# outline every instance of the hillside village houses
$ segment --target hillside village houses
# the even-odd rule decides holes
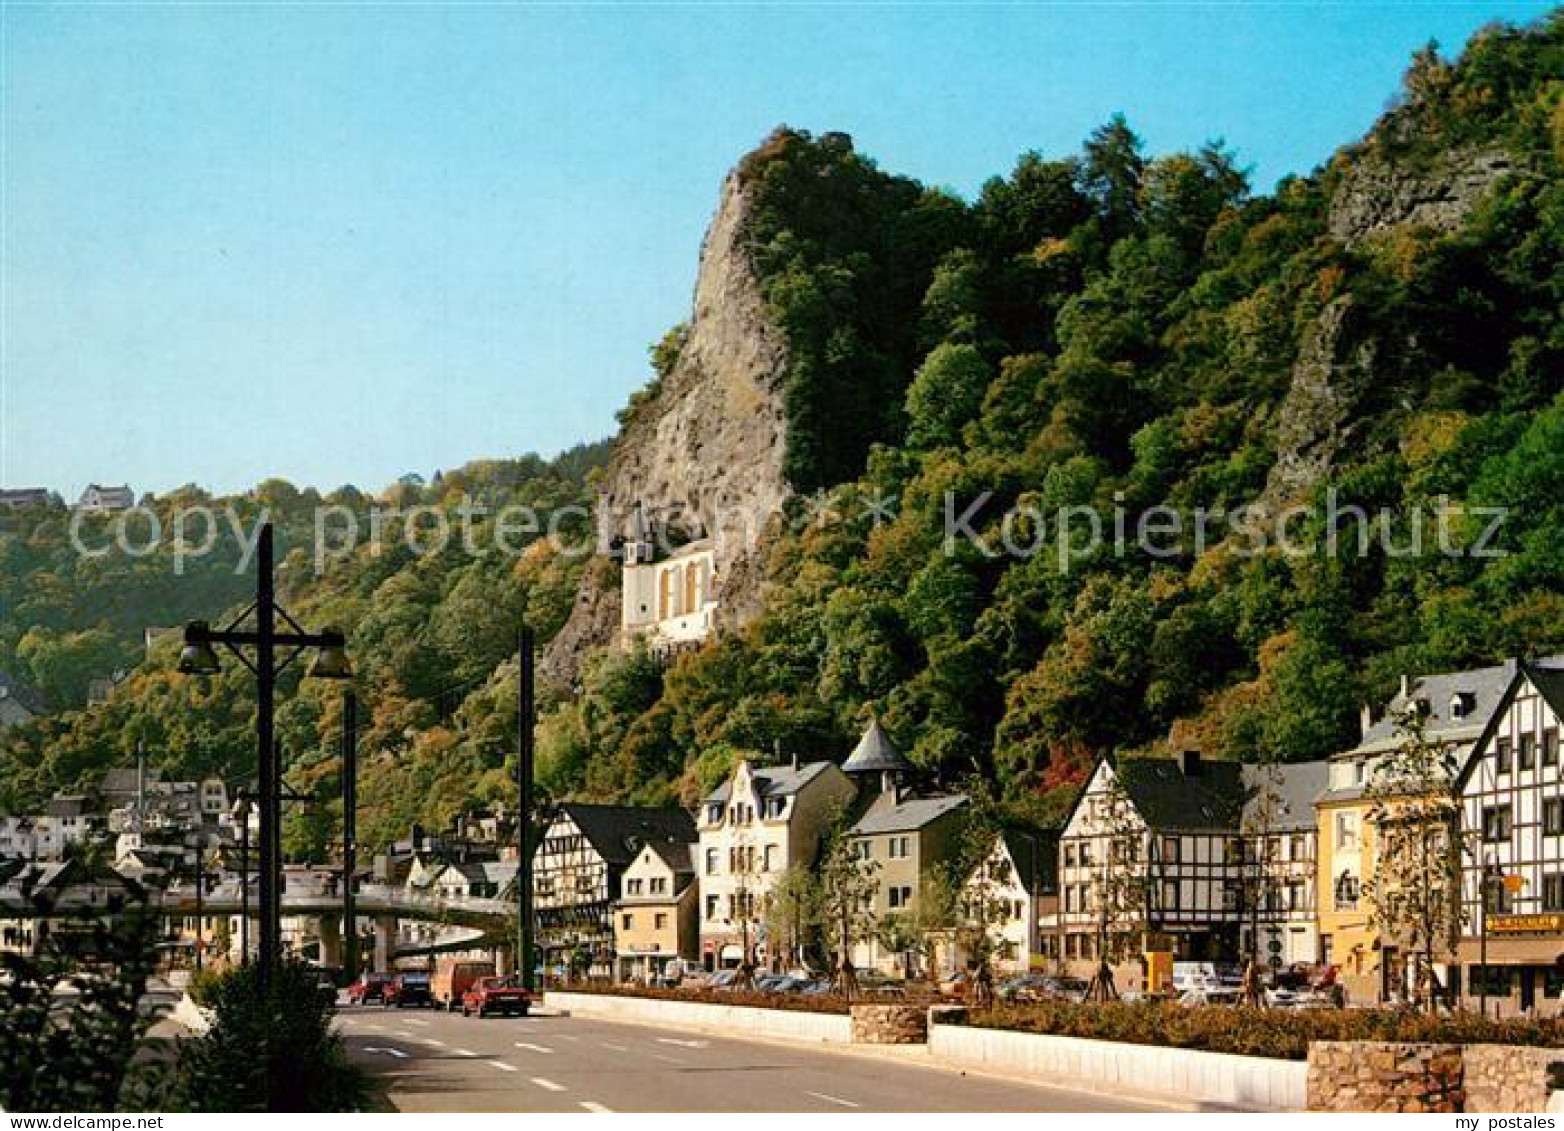
[[[760,938],[765,898],[785,870],[796,865],[812,866],[831,822],[849,807],[857,790],[835,762],[817,761],[801,764],[795,760],[786,766],[758,767],[742,759],[725,782],[701,801],[698,817],[698,864],[701,901],[700,932],[701,963],[708,969],[736,968],[745,962],[745,945],[751,948],[750,960],[769,962],[767,940]]]
[[[0,732],[11,726],[24,724],[42,715],[46,709],[41,697],[31,686],[12,674],[0,668]]]
[[[615,966],[615,937],[613,903],[622,896],[621,878],[649,843],[692,844],[696,838],[695,827],[688,813],[678,807],[646,808],[566,802],[559,805],[533,856],[533,885],[539,955],[545,969],[558,976],[578,972],[601,978],[611,977]]]
[[[1404,724],[1410,710],[1418,713],[1425,739],[1451,745],[1457,761],[1465,760],[1497,710],[1514,663],[1405,679],[1384,713],[1377,718],[1365,710],[1359,745],[1329,759],[1327,788],[1316,800],[1319,890],[1315,908],[1321,943],[1320,961],[1336,966],[1349,997],[1355,1001],[1383,1001],[1400,993],[1401,958],[1393,946],[1387,951],[1375,922],[1370,892],[1379,852],[1371,816],[1375,804],[1374,789],[1385,758],[1407,740]]]
[[[622,895],[614,905],[615,924],[616,980],[650,982],[671,977],[695,964],[699,952],[700,892],[691,853],[696,845],[671,841],[654,841],[647,843],[633,862],[625,869],[621,882]]]
[[[104,486],[94,483],[88,485],[80,495],[74,509],[83,512],[105,512],[127,510],[135,506],[134,492],[128,485],[112,486]]]
[[[1564,657],[1407,678],[1381,715],[1365,712],[1360,742],[1325,761],[1285,765],[1245,765],[1202,758],[1198,753],[1099,761],[1058,832],[1009,828],[995,833],[990,853],[958,882],[956,904],[967,912],[981,900],[998,972],[1042,969],[1089,977],[1107,940],[1120,990],[1142,987],[1157,953],[1182,960],[1332,968],[1351,1003],[1402,999],[1412,990],[1407,958],[1372,906],[1382,838],[1376,834],[1376,784],[1388,755],[1405,745],[1409,724],[1451,751],[1460,774],[1444,787],[1457,805],[1462,849],[1460,942],[1435,963],[1441,983],[1469,1003],[1483,996],[1503,1011],[1564,1012],[1564,787],[1559,746],[1564,702]],[[815,865],[835,822],[844,821],[856,856],[874,869],[875,889],[865,909],[878,926],[854,946],[853,965],[897,976],[951,973],[967,963],[952,923],[930,925],[934,945],[913,945],[892,925],[916,923],[933,878],[972,854],[968,798],[916,789],[914,769],[873,719],[847,758],[763,765],[742,759],[695,812],[562,802],[534,850],[534,891],[540,958],[550,976],[653,979],[691,968],[731,969],[749,957],[760,967],[781,968],[796,959],[767,937],[766,901],[789,868]],[[35,814],[0,816],[0,854],[16,887],[19,866],[63,862],[81,841],[114,836],[119,875],[156,885],[185,866],[182,833],[209,831],[212,867],[229,867],[240,830],[222,779],[173,783],[149,768],[111,770],[93,796],[59,796]],[[391,848],[363,877],[439,900],[514,900],[516,865],[501,815],[489,813],[440,835],[415,834]],[[408,931],[430,945],[435,928]]]
[[[1506,679],[1458,779],[1462,826],[1467,836],[1461,887],[1464,917],[1453,979],[1459,986],[1464,968],[1466,1000],[1486,995],[1508,1009],[1556,1015],[1564,1011],[1564,801],[1560,767],[1560,731],[1564,713],[1564,656],[1534,663],[1505,664]]]

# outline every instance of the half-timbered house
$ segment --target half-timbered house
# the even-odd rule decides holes
[[[646,845],[656,842],[690,845],[697,839],[691,815],[679,808],[644,808],[569,802],[562,804],[538,844],[533,857],[534,908],[540,960],[551,977],[572,973],[607,978],[613,973],[615,947],[612,905],[619,896],[621,876]]]

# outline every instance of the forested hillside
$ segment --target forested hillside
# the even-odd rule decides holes
[[[150,502],[166,535],[152,554],[80,557],[71,546],[70,515],[61,508],[0,518],[0,599],[7,613],[0,637],[0,664],[37,680],[64,703],[110,662],[129,670],[107,704],[50,715],[0,737],[0,811],[27,811],[54,790],[93,784],[110,765],[129,765],[141,744],[150,762],[178,776],[218,773],[239,781],[254,775],[253,678],[232,658],[211,681],[175,674],[179,633],[168,634],[142,658],[143,625],[178,626],[193,618],[222,622],[254,598],[254,568],[235,572],[245,545],[229,532],[230,510],[250,537],[263,509],[276,526],[279,600],[309,628],[345,627],[360,690],[367,766],[361,787],[367,836],[380,839],[401,833],[417,818],[442,822],[476,801],[503,793],[502,765],[515,748],[516,631],[524,619],[551,634],[566,617],[593,536],[584,510],[570,512],[559,542],[517,528],[507,538],[517,555],[495,547],[495,524],[505,506],[532,507],[542,516],[591,504],[590,479],[606,458],[606,442],[575,448],[548,462],[537,457],[477,462],[438,476],[430,483],[402,482],[375,498],[348,487],[324,496],[274,480],[241,497],[211,499],[190,488]],[[297,663],[280,680],[278,732],[293,787],[335,798],[340,790],[335,744],[340,720],[340,686],[304,679]],[[171,530],[177,509],[208,505],[221,517],[224,533],[204,556],[189,556],[177,574]],[[299,807],[292,817],[293,849],[317,854],[336,829],[340,806]],[[357,516],[358,536],[352,552],[342,552],[348,519],[331,510],[322,572],[315,571],[316,516],[320,507],[342,507]],[[111,543],[111,519],[97,518],[81,526],[80,541],[94,551]],[[137,547],[150,540],[146,521],[128,523]],[[371,537],[370,509],[384,516],[379,538]],[[434,552],[442,518],[451,536]],[[190,542],[201,544],[201,526],[190,521]],[[41,659],[58,656],[58,679]],[[461,507],[474,515],[464,538]]]
[[[1370,134],[1317,172],[1256,196],[1227,146],[1149,159],[1128,122],[1113,119],[1072,156],[1027,155],[970,203],[880,171],[841,135],[777,131],[740,169],[762,192],[750,233],[767,300],[788,341],[789,473],[798,490],[830,489],[797,508],[792,532],[774,546],[767,613],[747,630],[663,669],[640,655],[600,660],[579,698],[545,720],[543,776],[554,790],[651,799],[704,787],[738,751],[845,752],[870,709],[923,768],[949,782],[979,774],[1020,808],[1049,811],[1096,753],[1153,747],[1171,732],[1217,757],[1303,759],[1355,742],[1359,704],[1383,701],[1400,675],[1564,646],[1564,328],[1564,215],[1561,20],[1526,31],[1490,28],[1452,65],[1431,48],[1414,59],[1394,107]],[[1238,553],[1218,534],[1201,554],[1187,543],[1165,557],[1103,548],[1062,568],[1056,553],[987,556],[965,537],[945,547],[947,496],[960,514],[989,492],[974,526],[992,547],[1009,506],[1097,508],[1109,530],[1116,506],[1133,526],[1145,511],[1322,502],[1335,490],[1341,507],[1390,508],[1392,545],[1406,545],[1413,513],[1440,502],[1509,507],[1497,558],[1386,555],[1378,535],[1367,555]],[[1452,520],[1457,550],[1474,548],[1483,522]],[[1325,521],[1320,513],[1296,530],[1301,543]],[[865,501],[896,499],[894,520]]]
[[[971,201],[881,171],[844,136],[779,129],[738,170],[753,203],[744,236],[772,322],[786,340],[786,473],[799,497],[770,547],[765,611],[756,621],[668,664],[608,649],[587,658],[580,686],[551,688],[540,734],[540,779],[550,794],[653,801],[693,797],[743,753],[843,756],[871,710],[920,767],[948,783],[981,779],[1012,808],[1047,817],[1095,754],[1152,749],[1172,732],[1215,757],[1302,759],[1354,742],[1359,703],[1383,701],[1399,675],[1564,648],[1564,107],[1564,18],[1529,29],[1489,28],[1454,63],[1420,52],[1382,122],[1314,173],[1255,194],[1235,143],[1152,158],[1123,118],[1095,130],[1077,155],[1027,154]],[[345,625],[369,711],[364,834],[383,840],[415,816],[441,824],[464,805],[504,796],[513,742],[511,636],[523,615],[549,636],[566,618],[583,565],[541,544],[519,559],[360,554],[314,579],[290,565],[285,595],[310,621]],[[50,648],[130,660],[130,629],[148,621],[172,624],[237,602],[247,583],[218,569],[176,582],[158,557],[112,568],[69,558],[56,516],[0,539],[1,656],[71,697],[80,677],[50,674]],[[246,772],[251,697],[238,671],[206,690],[172,674],[170,651],[154,655],[103,709],[52,718],[0,741],[0,808],[91,778],[141,742],[173,770]],[[1183,536],[1151,553],[1104,546],[1061,560],[1054,514],[1072,507],[1135,523],[1145,513],[1320,504],[1292,528],[1299,543],[1320,532],[1324,500],[1390,513],[1393,545],[1406,545],[1415,515],[1451,504],[1509,508],[1495,541],[1505,556],[1387,553],[1377,534],[1365,554],[1246,552],[1223,529],[1201,547]],[[295,786],[334,790],[335,691],[306,684],[283,695],[282,735]],[[508,496],[541,503],[584,498],[598,449],[559,466],[496,464],[463,474]],[[319,854],[334,816],[325,808],[294,819],[293,849]],[[1029,556],[999,551],[1002,517],[1018,505],[1044,517],[1005,528],[1046,548]],[[1453,521],[1455,550],[1471,551],[1485,525],[1469,514]],[[451,505],[460,485],[452,474],[422,496]],[[978,535],[945,540],[951,507]],[[653,352],[660,372],[680,346],[677,332]]]

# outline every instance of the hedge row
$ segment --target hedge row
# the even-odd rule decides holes
[[[723,991],[698,988],[674,988],[646,987],[605,983],[585,983],[557,987],[559,992],[596,994],[607,996],[649,998],[664,1000],[830,1014],[847,1014],[850,1006],[844,998],[834,995],[808,995],[768,993],[757,991]]]
[[[969,1013],[967,1023],[973,1026],[1293,1060],[1305,1060],[1310,1041],[1385,1041],[1471,1044],[1492,1043],[1564,1047],[1564,1025],[1552,1020],[1492,1020],[1470,1013],[1433,1015],[1389,1009],[1291,1010],[1220,1006],[1186,1006],[1168,1002],[1048,1003],[1002,1004]]]

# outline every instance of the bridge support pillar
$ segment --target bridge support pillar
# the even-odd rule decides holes
[[[334,969],[341,969],[343,955],[342,948],[341,924],[335,915],[325,914],[319,918],[320,962],[323,967]]]
[[[499,946],[493,949],[493,958],[496,974],[500,976],[508,976],[514,973],[512,966],[512,954],[509,947]]]
[[[373,950],[374,960],[373,971],[383,971],[391,969],[391,959],[396,933],[396,920],[394,916],[377,916],[374,921],[374,945]]]

